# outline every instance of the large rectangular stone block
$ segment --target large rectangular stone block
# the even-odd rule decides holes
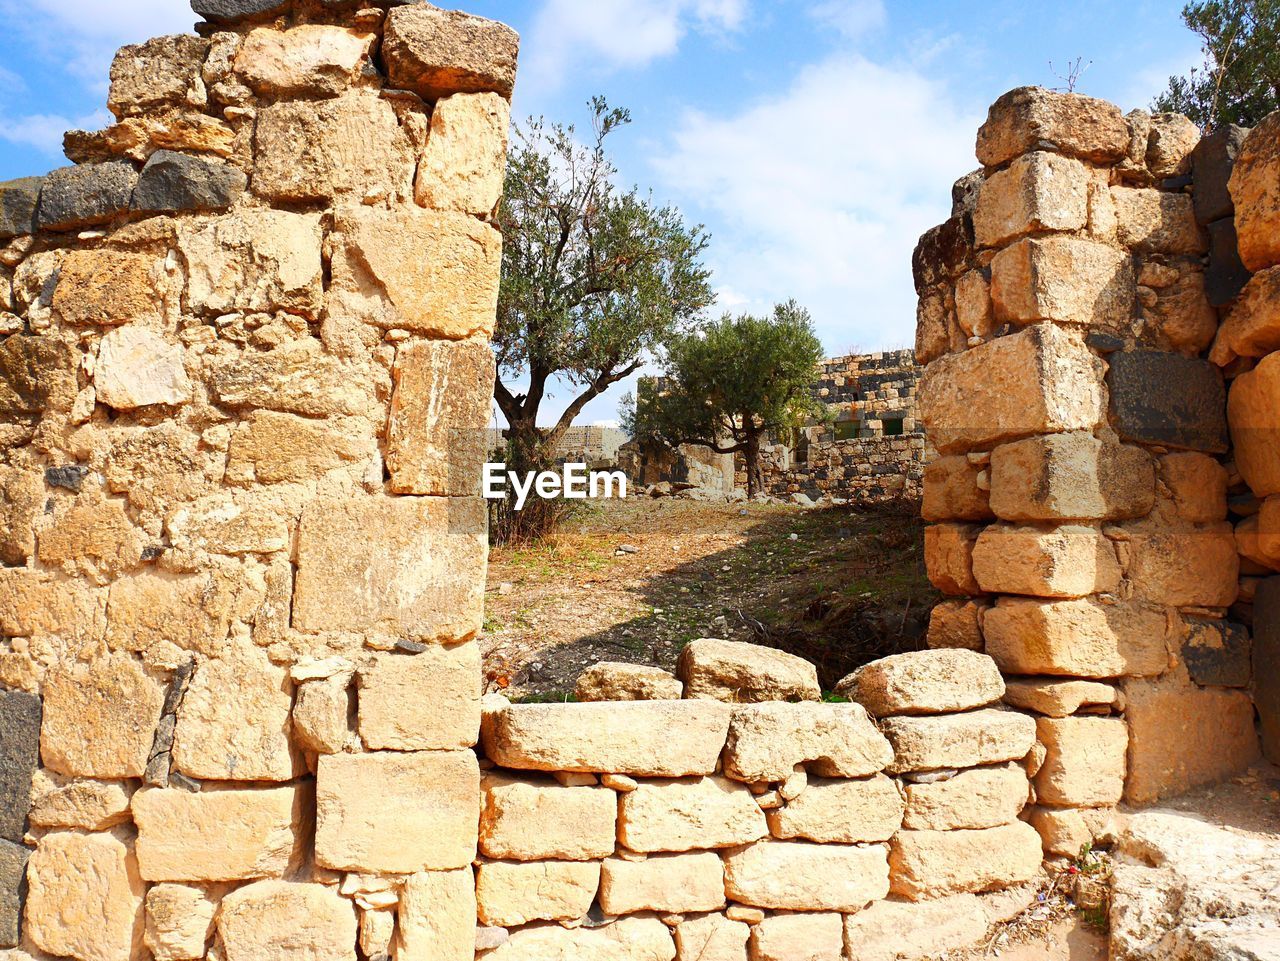
[[[0,691],[0,838],[20,843],[26,831],[27,816],[31,801],[32,779],[39,760],[39,746],[41,719],[41,701],[37,695],[14,691]]]
[[[973,572],[982,590],[989,593],[1020,594],[1041,597],[1080,597],[1090,594],[1115,590],[1120,583],[1121,571],[1114,547],[1095,527],[1068,525],[1049,528],[1029,526],[993,525],[986,528],[978,538],[973,553]]]
[[[614,853],[617,837],[618,799],[611,789],[598,786],[564,786],[547,779],[519,779],[497,774],[484,778],[479,834],[480,850],[488,857],[529,862],[548,859],[578,861],[602,858]]]
[[[1280,117],[1273,113],[1260,122],[1246,137],[1237,154],[1234,168],[1229,181],[1229,188],[1234,204],[1241,259],[1248,270],[1257,271],[1280,263]]]
[[[401,892],[396,928],[395,957],[400,961],[472,961],[475,955],[477,910],[474,874],[469,867],[456,870],[431,870],[415,874],[407,880]]]
[[[1024,239],[998,253],[991,264],[991,294],[996,322],[1024,326],[1044,321],[1122,332],[1128,325],[1134,310],[1136,287],[1131,258],[1123,251],[1105,244],[1080,238],[1066,236]]]
[[[1029,797],[1028,782],[1025,770],[1017,762],[999,766],[983,767],[962,771],[944,780],[905,784],[906,806],[903,826],[909,829],[937,830],[980,829],[1010,823],[1018,818]]]
[[[955,524],[934,524],[925,529],[925,556],[928,575],[932,584],[943,594],[955,596],[974,596],[982,592],[973,570],[973,553],[981,528],[975,525]]]
[[[741,783],[718,777],[641,782],[637,789],[620,795],[618,838],[629,850],[641,852],[680,851],[729,847],[758,840],[770,833],[764,814],[748,789]]]
[[[481,717],[480,698],[481,660],[478,646],[473,641],[449,648],[433,646],[415,655],[381,654],[359,672],[358,723],[359,734],[368,750],[447,750],[473,747],[478,740]]]
[[[1120,243],[1140,253],[1179,256],[1199,256],[1207,250],[1207,238],[1195,220],[1191,195],[1148,188],[1135,188],[1118,186],[1111,189],[1117,217],[1117,238]]]
[[[1056,806],[1096,807],[1117,804],[1122,797],[1126,771],[1127,727],[1123,718],[1099,717],[1074,717],[1058,718],[1042,717],[1037,719],[1037,737],[1046,749],[1046,757],[1034,779],[1037,798],[1041,803]]]
[[[724,754],[724,772],[730,777],[744,782],[783,781],[791,775],[796,765],[803,764],[810,773],[823,777],[866,777],[884,770],[893,760],[892,748],[870,719],[865,708],[861,704],[819,703],[794,704],[774,702],[742,706],[734,710]]]
[[[725,906],[724,866],[718,853],[711,851],[654,855],[642,860],[631,860],[613,857],[605,859],[602,864],[599,897],[601,908],[607,915],[621,915],[647,911],[656,911],[680,913],[719,910]]]
[[[1037,87],[1021,87],[1004,94],[990,108],[987,119],[978,132],[977,157],[986,166],[997,166],[1023,153],[1036,149],[1048,149],[1100,163],[1112,162],[1123,158],[1128,150],[1130,133],[1119,108],[1105,101],[1073,93],[1060,93]]]
[[[1032,521],[1111,520],[1144,517],[1155,504],[1156,491],[1154,461],[1149,453],[1138,447],[1100,440],[1085,431],[1033,437],[996,447],[991,456],[991,506],[998,518],[1008,521]]]
[[[1110,424],[1124,440],[1179,449],[1223,453],[1227,450],[1226,391],[1220,372],[1209,362],[1172,353],[1136,350],[1118,352],[1107,356]]]
[[[1234,603],[1238,596],[1240,563],[1234,532],[1230,522],[1192,527],[1136,532],[1129,539],[1130,560],[1128,573],[1136,597],[1157,603],[1180,607],[1226,607]]]
[[[1075,231],[1085,227],[1088,217],[1088,194],[1092,176],[1090,170],[1080,161],[1054,153],[1037,151],[1017,158],[1005,169],[992,174],[982,185],[973,220],[976,243],[981,247],[996,247],[1025,234],[1043,231]]]
[[[889,867],[885,845],[853,845],[819,844],[795,841],[763,841],[728,853],[725,857],[725,888],[730,899],[744,904],[768,909],[854,912],[887,895],[889,890]]]
[[[892,841],[890,855],[891,889],[893,893],[914,901],[967,892],[979,892],[1009,887],[1031,879],[1039,872],[1043,855],[1039,833],[1021,820],[997,827],[976,830],[932,831],[902,831]]]
[[[476,885],[479,919],[486,925],[513,927],[539,920],[577,920],[585,917],[596,897],[600,882],[601,868],[599,862],[544,861],[520,862],[495,861],[482,863],[477,870]]]
[[[1023,759],[1035,745],[1035,721],[1029,716],[1013,711],[988,708],[959,714],[914,717],[904,716],[885,719],[879,724],[894,749],[894,760],[888,769],[890,773],[966,768]]]
[[[1230,388],[1228,400],[1228,418],[1236,465],[1254,494],[1261,499],[1280,492],[1280,351],[1264,357],[1254,369],[1235,378]]]
[[[882,775],[864,779],[809,779],[803,793],[768,813],[769,830],[776,839],[800,838],[821,843],[859,843],[887,841],[902,825],[904,801],[894,781]]]
[[[1232,216],[1234,208],[1228,185],[1238,152],[1250,130],[1234,124],[1227,124],[1218,127],[1200,139],[1190,156],[1194,180],[1194,191],[1192,195],[1197,221],[1203,225]]]
[[[926,521],[944,521],[953,520],[980,521],[994,518],[989,505],[989,491],[978,485],[983,468],[970,463],[967,457],[959,455],[937,457],[925,467],[922,480],[923,493],[922,516]]]
[[[383,51],[390,82],[395,86],[410,90],[431,101],[456,93],[495,92],[510,100],[514,85],[519,44],[519,35],[505,24],[456,11],[446,11],[430,6],[395,6],[387,19]]]

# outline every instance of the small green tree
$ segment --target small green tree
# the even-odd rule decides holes
[[[742,452],[747,469],[749,497],[763,491],[760,445],[765,434],[798,428],[810,417],[822,415],[822,407],[811,395],[823,350],[807,311],[791,301],[776,306],[772,317],[726,316],[670,341],[664,360],[664,379],[659,385],[623,400],[623,425],[640,440],[658,440],[671,445],[698,444],[722,454]]]
[[[1280,106],[1280,0],[1206,0],[1187,4],[1181,13],[1184,23],[1202,38],[1205,62],[1186,77],[1170,77],[1168,89],[1153,101],[1153,110],[1183,113],[1205,130],[1233,123],[1251,128]]]

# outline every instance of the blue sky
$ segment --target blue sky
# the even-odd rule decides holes
[[[948,216],[950,184],[974,166],[973,137],[992,99],[1024,83],[1061,87],[1069,60],[1092,61],[1076,89],[1130,108],[1147,106],[1171,73],[1183,73],[1200,59],[1197,39],[1180,23],[1181,0],[1119,4],[1094,0],[1047,4],[992,0],[983,3],[835,0],[455,0],[467,11],[507,21],[523,35],[515,114],[583,122],[587,98],[599,92],[632,111],[634,123],[611,139],[623,180],[649,188],[713,234],[708,257],[722,309],[756,311],[792,296],[810,308],[829,354],[909,345],[913,336],[915,299],[910,276],[910,252],[919,233]],[[195,21],[184,0],[0,0],[0,179],[40,173],[66,162],[59,151],[64,128],[104,126],[107,71],[116,46],[186,29]],[[608,422],[626,384],[590,404],[582,422]],[[549,410],[561,409],[570,397],[562,386]]]

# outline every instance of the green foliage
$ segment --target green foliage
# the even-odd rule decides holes
[[[1280,0],[1207,0],[1186,5],[1181,13],[1185,24],[1202,38],[1205,63],[1185,77],[1170,77],[1168,89],[1153,101],[1153,110],[1182,113],[1206,130],[1232,123],[1252,127],[1280,106]]]

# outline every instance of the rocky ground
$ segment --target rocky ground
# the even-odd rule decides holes
[[[495,548],[490,559],[484,649],[487,690],[504,690],[510,697],[558,698],[569,693],[581,669],[603,659],[672,667],[687,641],[706,636],[748,640],[788,649],[817,663],[825,688],[866,660],[919,646],[936,595],[924,574],[921,526],[916,505],[810,509],[778,504],[713,504],[675,498],[634,497],[624,501],[605,501],[582,509],[553,536],[534,545]]]

